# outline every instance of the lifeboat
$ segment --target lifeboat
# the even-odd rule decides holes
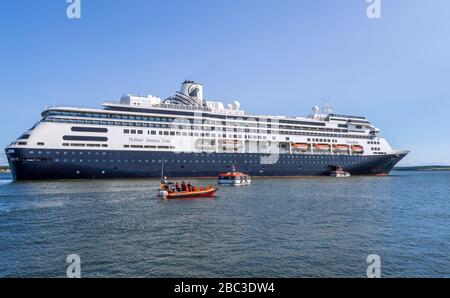
[[[331,146],[328,144],[316,144],[315,146],[314,144],[315,150],[322,151],[326,151],[330,150]]]
[[[177,191],[173,183],[166,182],[161,184],[158,196],[163,199],[182,199],[189,198],[210,197],[214,197],[219,188],[214,186],[200,187],[194,187],[194,189],[190,191]]]
[[[299,150],[304,151],[308,150],[309,146],[309,144],[303,143],[294,143],[291,145],[293,149],[295,149]]]
[[[337,151],[348,151],[350,147],[347,145],[337,144],[339,145],[334,145],[334,150]]]
[[[233,166],[233,170],[230,172],[219,174],[218,181],[219,185],[236,185],[234,186],[243,185],[250,185],[251,181],[251,177],[245,173],[237,172],[235,170]]]
[[[362,153],[364,152],[364,148],[362,146],[358,145],[353,145],[352,147],[352,151],[355,153]]]

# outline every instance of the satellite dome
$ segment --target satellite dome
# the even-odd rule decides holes
[[[236,101],[233,101],[232,105],[233,109],[238,110],[239,110],[241,105],[240,106],[240,102]]]

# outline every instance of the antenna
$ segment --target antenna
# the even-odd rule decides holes
[[[328,115],[332,113],[333,112],[333,108],[331,104],[330,103],[326,103],[323,108],[323,111],[325,115]]]
[[[164,155],[161,161],[161,181],[162,181],[166,180],[164,178]]]

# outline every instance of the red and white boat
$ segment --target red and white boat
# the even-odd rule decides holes
[[[234,167],[232,168],[234,169],[230,172],[219,174],[218,183],[221,185],[236,185],[234,186],[243,185],[247,185],[251,184],[251,177],[248,175],[244,173],[238,172],[236,172]]]
[[[340,167],[334,167],[332,171],[331,171],[329,175],[332,177],[341,178],[347,178],[351,176],[351,174]]]

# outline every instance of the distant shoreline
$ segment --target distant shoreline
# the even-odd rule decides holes
[[[0,173],[11,173],[10,168],[7,166],[0,166]]]
[[[450,166],[406,166],[402,167],[395,167],[394,170],[401,171],[450,171]]]

